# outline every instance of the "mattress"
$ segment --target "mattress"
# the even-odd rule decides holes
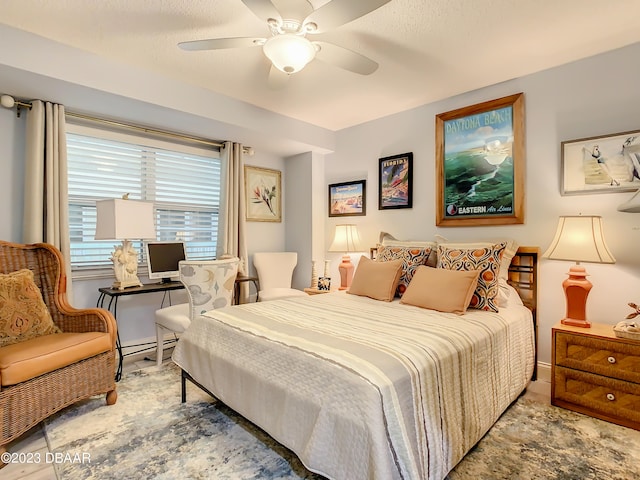
[[[223,402],[270,434],[273,438],[296,453],[308,469],[334,480],[443,479],[525,388],[533,371],[535,344],[531,311],[522,306],[511,306],[496,313],[468,309],[465,315],[446,314],[394,302],[383,302],[339,292],[235,306],[211,311],[195,319],[178,343],[173,355],[174,362]]]

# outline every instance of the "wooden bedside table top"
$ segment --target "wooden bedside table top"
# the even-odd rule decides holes
[[[614,325],[611,325],[599,323],[592,323],[591,328],[587,328],[577,327],[562,324],[559,322],[553,326],[553,330],[557,330],[562,331],[580,334],[605,338],[619,338],[616,337],[613,329]]]

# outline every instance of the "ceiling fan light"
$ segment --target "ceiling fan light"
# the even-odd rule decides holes
[[[268,39],[263,48],[264,53],[274,66],[283,72],[289,74],[295,73],[301,70],[315,57],[316,49],[314,45],[306,38],[295,34],[281,34]]]

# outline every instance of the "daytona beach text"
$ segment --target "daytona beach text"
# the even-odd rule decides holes
[[[502,123],[511,122],[511,109],[507,108],[502,108],[504,109],[495,110],[481,114],[474,115],[445,122],[446,134],[471,130],[475,130],[483,126],[492,125],[498,123]]]

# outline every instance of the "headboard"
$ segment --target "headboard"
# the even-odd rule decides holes
[[[539,247],[534,247],[524,246],[518,248],[517,252],[513,259],[509,268],[509,274],[508,281],[518,292],[525,305],[532,311],[535,319],[537,307],[537,279],[538,267]]]
[[[537,282],[539,251],[539,247],[524,246],[518,248],[517,252],[513,259],[509,268],[509,275],[508,282],[516,289],[525,305],[532,311],[535,343],[534,358],[534,368],[532,378],[535,382],[537,378],[537,359],[538,335],[537,312]]]

